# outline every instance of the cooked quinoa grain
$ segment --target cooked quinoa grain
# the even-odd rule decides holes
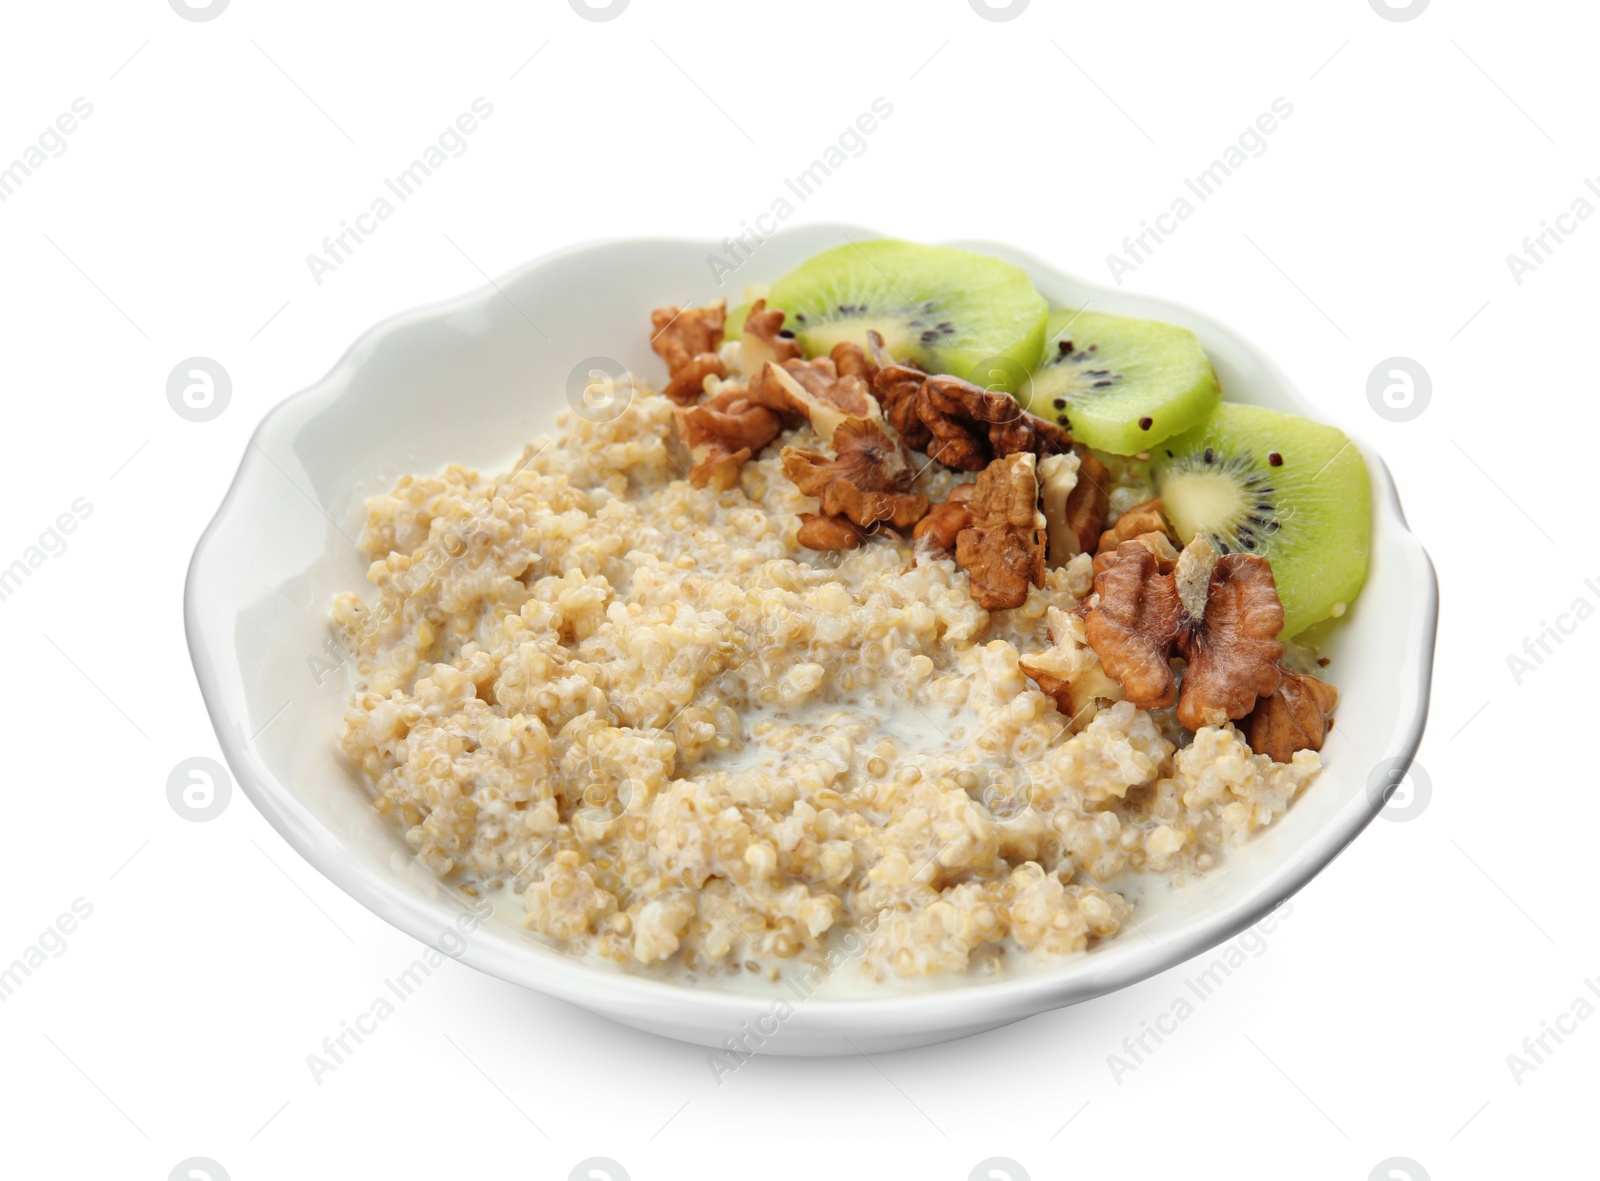
[[[356,661],[359,682],[341,746],[424,864],[455,883],[516,892],[530,931],[573,951],[666,970],[768,975],[820,963],[830,950],[848,944],[868,980],[994,970],[996,959],[1069,956],[1116,933],[1131,913],[1117,880],[1140,874],[1176,881],[1210,867],[1235,843],[1279,817],[1321,764],[1309,750],[1283,765],[1253,753],[1231,725],[1185,736],[1168,711],[1146,712],[1120,701],[1068,720],[1018,667],[1019,654],[1049,648],[1049,608],[1070,611],[1091,588],[1090,557],[1053,569],[1018,609],[989,613],[973,603],[966,574],[949,559],[914,561],[909,536],[824,554],[797,545],[798,514],[816,509],[782,473],[778,445],[821,446],[809,427],[790,432],[740,470],[737,486],[722,492],[691,487],[669,400],[641,386],[618,419],[594,424],[563,411],[551,438],[527,449],[511,474],[492,479],[461,467],[406,479],[370,503],[362,544],[375,594],[339,598],[333,617]],[[938,503],[961,476],[931,464],[915,486]],[[1081,642],[1072,667],[1098,666]]]

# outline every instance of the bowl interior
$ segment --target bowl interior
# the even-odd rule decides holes
[[[385,916],[424,940],[448,927],[462,901],[413,860],[404,841],[369,805],[367,793],[336,751],[351,673],[328,627],[328,611],[336,593],[369,587],[357,549],[364,498],[387,489],[399,475],[460,463],[501,472],[566,402],[569,374],[603,356],[655,381],[665,372],[648,346],[650,308],[724,296],[736,304],[746,282],[769,281],[817,251],[872,234],[847,227],[810,226],[771,237],[719,287],[708,261],[712,246],[688,241],[613,242],[573,250],[531,265],[478,292],[392,319],[363,337],[321,383],[275,410],[254,438],[229,497],[197,551],[187,594],[191,645],[217,731],[246,792],[313,864]],[[1370,449],[1364,449],[1373,476],[1374,544],[1367,588],[1324,648],[1342,699],[1321,776],[1280,822],[1231,854],[1218,870],[1180,890],[1151,893],[1137,918],[1139,930],[1042,973],[1044,979],[972,986],[1007,991],[1012,1016],[1083,998],[1169,966],[1236,932],[1304,883],[1376,813],[1367,778],[1381,759],[1409,756],[1421,731],[1432,642],[1433,585],[1425,554],[1406,530],[1386,472]],[[988,243],[962,243],[1012,259],[1030,271],[1040,290],[1055,301],[1182,323],[1199,334],[1229,399],[1315,415],[1271,362],[1226,327],[1176,305],[1083,283],[1007,248]],[[578,999],[670,986],[580,964],[504,924],[477,931],[467,961],[500,975]]]

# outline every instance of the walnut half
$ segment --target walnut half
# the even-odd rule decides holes
[[[840,375],[833,358],[825,357],[809,361],[789,360],[781,365],[769,361],[750,383],[750,395],[757,403],[787,415],[806,419],[825,442],[832,442],[835,430],[847,419],[881,420],[882,412],[877,402],[869,395],[867,381],[860,376]]]
[[[1100,534],[1096,553],[1113,553],[1120,543],[1148,533],[1158,533],[1166,536],[1170,544],[1175,539],[1172,530],[1166,519],[1161,499],[1157,497],[1133,506],[1119,515],[1113,526]]]
[[[1280,764],[1290,762],[1296,752],[1303,749],[1321,750],[1331,723],[1330,717],[1339,696],[1334,687],[1309,675],[1285,671],[1279,688],[1272,695],[1259,701],[1242,727],[1252,750],[1267,755]]]
[[[653,330],[650,345],[667,364],[670,380],[661,392],[680,404],[694,402],[703,391],[704,379],[709,376],[726,377],[726,368],[717,352],[722,340],[725,315],[725,301],[720,300],[702,307],[681,309],[675,306],[656,309],[651,313]]]
[[[801,523],[797,532],[796,539],[801,546],[818,551],[830,551],[856,548],[867,538],[867,531],[857,526],[846,518],[812,513],[803,513],[798,516]]]
[[[712,487],[721,492],[735,485],[741,465],[777,437],[782,424],[776,413],[752,403],[743,389],[732,387],[699,404],[676,408],[674,412],[680,436],[696,462],[689,472],[689,480],[696,487]]]
[[[1080,459],[1079,478],[1078,483],[1067,503],[1067,519],[1070,527],[1077,531],[1081,552],[1088,552],[1096,536],[1103,526],[1110,506],[1110,473],[1104,464],[1086,447],[1074,443],[1073,449]]]
[[[1048,696],[1054,700],[1060,713],[1068,719],[1070,729],[1076,731],[1092,719],[1099,701],[1115,702],[1123,699],[1122,687],[1106,675],[1095,653],[1086,643],[1083,621],[1075,614],[1051,606],[1047,616],[1051,647],[1042,652],[1023,655],[1019,659],[1019,668]]]
[[[1282,680],[1278,663],[1284,650],[1275,637],[1283,630],[1284,616],[1268,561],[1258,556],[1235,553],[1218,558],[1210,570],[1200,619],[1188,611],[1176,641],[1188,664],[1176,709],[1179,722],[1191,730],[1245,717],[1255,706],[1257,698],[1272,695]],[[1181,554],[1175,575],[1183,595],[1184,560]],[[1196,543],[1192,542],[1182,553],[1186,556]]]
[[[1029,586],[1043,586],[1045,569],[1045,519],[1037,508],[1039,493],[1035,454],[1025,451],[991,461],[978,475],[968,507],[971,524],[956,537],[956,560],[969,574],[973,597],[982,608],[991,611],[1019,607],[1027,598]]]
[[[846,418],[833,431],[834,458],[816,452],[787,446],[781,454],[784,473],[807,495],[817,497],[825,514],[848,517],[856,525],[866,527],[884,520],[901,529],[915,525],[930,509],[927,496],[909,491],[916,474],[903,447],[869,419]]]
[[[1073,443],[1068,451],[1042,458],[1039,468],[1043,488],[1042,507],[1046,518],[1049,542],[1049,561],[1052,566],[1062,566],[1078,553],[1087,552],[1100,536],[1110,504],[1108,469],[1088,448]]]
[[[1127,700],[1140,709],[1164,708],[1174,703],[1177,683],[1171,667],[1171,652],[1184,615],[1172,576],[1158,572],[1156,555],[1135,541],[1121,543],[1113,561],[1094,576],[1094,590],[1098,600],[1085,617],[1086,638],[1108,675],[1120,685]]]
[[[948,374],[925,378],[914,397],[919,418],[930,435],[926,454],[944,465],[961,470],[982,470],[994,459],[1026,451],[1040,458],[1067,450],[1071,445],[1070,435],[1060,427],[1028,412],[1009,393],[989,390]]]
[[[1233,553],[1220,558],[1201,537],[1184,548],[1173,573],[1162,573],[1157,553],[1137,539],[1122,542],[1095,578],[1096,599],[1085,618],[1086,637],[1108,674],[1120,683],[1128,700],[1140,708],[1160,708],[1177,701],[1178,722],[1192,730],[1246,717],[1260,698],[1270,696],[1280,687],[1282,647],[1275,638],[1283,626],[1283,615],[1269,563],[1257,556]],[[1189,661],[1178,692],[1170,660],[1175,649]]]
[[[952,488],[947,500],[932,506],[930,510],[916,526],[913,533],[915,555],[918,560],[947,558],[955,548],[959,534],[972,524],[969,504],[974,488],[974,483],[961,483]]]
[[[751,306],[742,329],[739,349],[741,369],[749,379],[760,373],[767,362],[783,363],[801,357],[801,349],[791,333],[782,328],[787,315],[781,309],[767,308],[765,299],[757,299]]]
[[[918,392],[928,375],[910,362],[896,362],[888,352],[880,334],[870,329],[867,335],[873,363],[870,387],[875,400],[881,405],[883,413],[908,447],[925,452],[932,436],[920,416],[917,405]]]

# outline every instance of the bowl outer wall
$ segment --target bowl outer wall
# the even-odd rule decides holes
[[[392,925],[437,948],[460,913],[458,908],[372,871],[349,856],[335,834],[281,782],[256,751],[242,683],[246,676],[225,634],[233,621],[214,617],[207,595],[221,580],[217,540],[241,525],[234,512],[242,487],[272,477],[267,450],[333,404],[378,343],[504,299],[515,299],[553,265],[598,251],[680,249],[720,253],[717,243],[646,240],[588,243],[546,256],[466,295],[391,317],[362,336],[323,380],[276,406],[257,428],[226,498],[195,549],[185,590],[185,620],[192,660],[224,754],[244,793],[292,846],[324,875]],[[1118,939],[1052,970],[981,985],[870,1000],[820,1000],[797,1003],[762,1052],[807,1055],[891,1050],[959,1037],[1103,994],[1152,976],[1223,942],[1257,921],[1320,872],[1382,809],[1382,795],[1356,790],[1313,841],[1254,881],[1235,904],[1150,940]],[[458,958],[480,970],[652,1032],[714,1047],[772,1012],[774,999],[685,986],[604,970],[483,927],[467,937]],[[1384,665],[1401,686],[1401,709],[1380,757],[1410,763],[1426,720],[1438,601],[1432,564],[1407,528],[1389,471],[1357,440],[1370,463],[1376,523],[1397,559],[1407,562],[1414,596],[1404,605],[1411,644]],[[1042,290],[1059,299],[1090,291],[1180,322],[1249,355],[1286,409],[1310,414],[1314,409],[1274,365],[1230,330],[1191,310],[1086,284],[1004,244],[953,242],[1007,258],[1028,270]],[[762,244],[764,252],[802,257],[849,239],[879,236],[860,227],[815,225],[784,231]]]

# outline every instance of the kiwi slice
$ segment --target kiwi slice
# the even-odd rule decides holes
[[[1039,358],[1045,333],[1048,307],[1023,270],[1005,262],[965,250],[893,240],[874,240],[846,245],[815,256],[772,285],[767,302],[788,312],[785,328],[792,328],[807,357],[828,354],[839,341],[851,340],[867,348],[867,331],[877,329],[893,357],[912,361],[931,373],[951,374],[1015,393]],[[973,375],[981,366],[982,380]]]
[[[1021,395],[1031,412],[1068,426],[1077,440],[1097,450],[1124,455],[1136,454],[1202,421],[1220,401],[1216,376],[1195,335],[1187,329],[1156,321],[1071,309],[1054,309],[1049,318],[1045,352]]]
[[[1371,509],[1368,472],[1359,450],[1340,429],[1306,419],[1251,405],[1222,402],[1204,422],[1153,449],[1151,471],[1170,522],[1183,543],[1200,533],[1222,554],[1239,552],[1263,556],[1270,562],[1285,615],[1284,637],[1342,612],[1360,590],[1365,577],[1370,546]]]

